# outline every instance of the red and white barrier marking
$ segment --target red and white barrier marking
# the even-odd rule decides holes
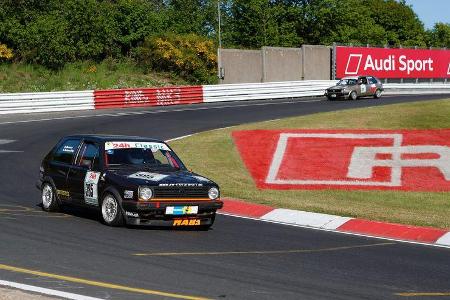
[[[244,162],[259,188],[274,189],[360,189],[381,189],[415,191],[450,191],[450,129],[441,130],[323,130],[258,130],[233,132],[233,138]]]
[[[98,90],[94,92],[95,109],[120,108],[145,107],[150,106],[161,106],[174,105],[203,103],[203,90],[202,86],[184,86],[182,87],[171,87],[153,88],[131,89],[105,90]]]

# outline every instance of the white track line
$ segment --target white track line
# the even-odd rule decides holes
[[[266,220],[257,218],[242,216],[237,215],[229,213],[217,212],[217,214],[232,217],[244,219],[276,224],[307,229],[323,231],[354,236],[372,238],[384,240],[393,241],[410,244],[426,246],[430,246],[439,248],[443,248],[450,249],[450,246],[420,242],[411,241],[391,238],[382,237],[357,233],[348,232],[329,229],[323,228],[314,227],[303,225],[287,223],[271,220]]]
[[[298,101],[294,100],[286,101],[271,102],[259,103],[248,104],[234,105],[227,105],[211,107],[204,107],[188,108],[169,110],[158,110],[130,112],[109,113],[103,114],[82,115],[76,116],[70,116],[50,118],[35,119],[18,121],[12,121],[0,122],[0,125],[14,124],[27,123],[49,121],[58,120],[79,119],[84,118],[107,117],[116,117],[137,115],[156,114],[175,112],[207,110],[219,109],[239,107],[260,106],[266,106],[270,105],[298,103],[319,102],[325,100],[319,99],[312,100],[308,100]]]
[[[56,290],[38,287],[19,283],[1,280],[0,281],[0,286],[4,286],[13,288],[21,290],[28,291],[41,294],[44,295],[55,296],[67,299],[80,300],[101,300],[103,299],[86,296],[71,293],[58,291]]]

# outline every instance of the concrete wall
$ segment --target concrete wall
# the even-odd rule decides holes
[[[301,48],[290,48],[264,47],[260,50],[221,49],[221,58],[224,78],[220,83],[245,83],[268,82],[286,81],[307,80],[329,80],[331,75],[331,48],[324,46],[305,45]]]
[[[303,80],[329,80],[331,75],[331,48],[326,46],[307,45],[303,45],[302,49],[303,53]]]
[[[220,50],[224,75],[224,79],[220,83],[253,83],[262,82],[263,75],[262,58],[262,53],[258,50],[247,50],[225,49]]]
[[[286,48],[264,47],[261,49],[263,62],[263,82],[291,81],[302,80],[302,48]]]

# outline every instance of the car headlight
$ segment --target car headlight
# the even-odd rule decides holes
[[[212,200],[214,200],[218,198],[219,196],[219,190],[215,187],[213,187],[209,189],[208,193],[208,197]]]
[[[147,201],[151,199],[153,195],[153,192],[151,188],[147,187],[139,187],[139,200],[143,201]]]

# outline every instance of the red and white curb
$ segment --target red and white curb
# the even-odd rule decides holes
[[[329,231],[380,238],[434,245],[442,247],[450,247],[450,231],[435,228],[404,225],[400,224],[380,222],[326,214],[308,212],[288,209],[276,208],[264,205],[248,203],[243,201],[231,199],[224,199],[224,207],[218,212],[222,214],[255,219],[270,222]]]

